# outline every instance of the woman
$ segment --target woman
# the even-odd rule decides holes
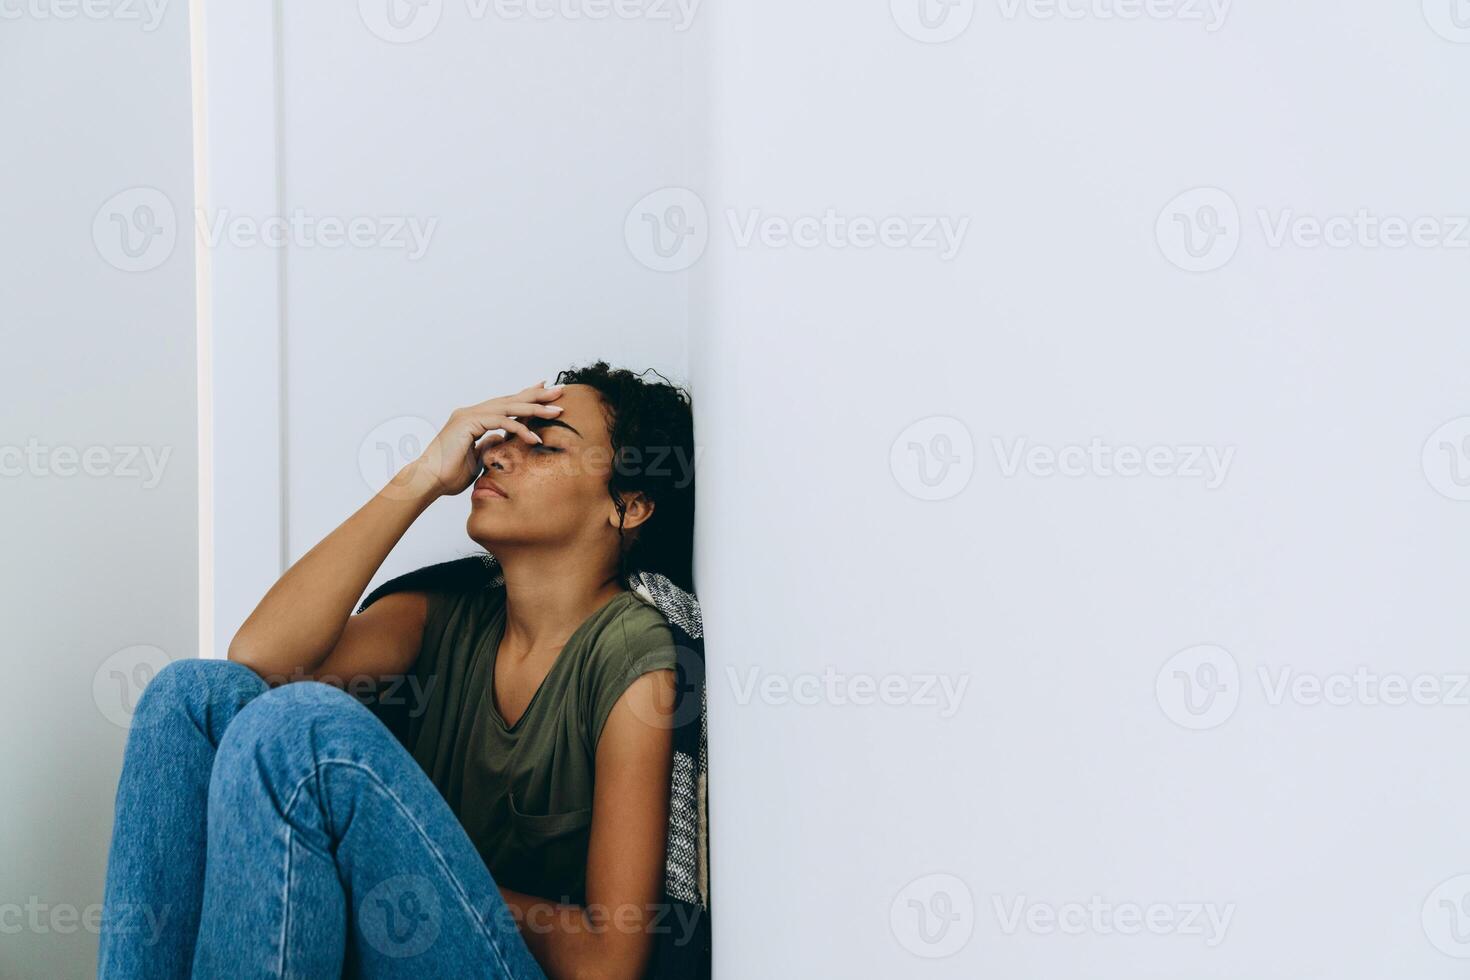
[[[647,969],[661,892],[669,792],[675,652],[667,621],[626,584],[631,570],[658,571],[690,591],[694,483],[691,404],[685,391],[598,363],[513,394],[456,411],[430,445],[362,508],[295,563],[267,593],[231,642],[227,660],[174,661],[149,683],[135,711],[118,791],[99,959],[100,977],[638,977]],[[504,585],[473,590],[403,589],[351,611],[393,546],[430,503],[472,485],[467,534],[498,559]],[[392,690],[409,700],[393,730],[355,694]]]

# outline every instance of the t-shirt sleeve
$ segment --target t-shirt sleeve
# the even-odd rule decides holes
[[[619,699],[638,678],[652,671],[677,668],[677,653],[672,632],[663,616],[651,606],[644,606],[629,614],[622,616],[600,635],[593,649],[588,673],[587,728],[590,749],[595,752],[607,719]]]

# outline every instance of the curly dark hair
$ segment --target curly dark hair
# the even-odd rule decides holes
[[[588,385],[600,393],[611,438],[613,464],[608,490],[620,516],[620,553],[618,578],[625,588],[630,574],[637,571],[659,572],[685,591],[694,592],[692,564],[695,499],[695,458],[691,395],[651,368],[639,374],[611,367],[601,359],[589,365],[560,371],[554,383]],[[656,506],[653,515],[632,533],[631,543],[624,537],[621,523],[626,507],[623,494],[642,491]],[[643,377],[651,371],[662,380],[653,383]]]

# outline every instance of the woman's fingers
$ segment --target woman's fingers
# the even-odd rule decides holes
[[[478,418],[529,416],[550,418],[559,416],[563,410],[561,406],[546,404],[542,401],[532,401],[508,396],[489,400],[465,410]],[[548,397],[560,397],[561,391],[544,393]],[[500,426],[487,424],[487,428],[496,428]]]
[[[523,417],[555,418],[562,413],[563,407],[547,403],[561,397],[563,388],[545,388],[546,381],[542,381],[514,395],[494,398],[460,411],[481,433],[470,432],[470,447],[476,455],[513,434],[532,444],[540,444],[543,440],[518,418]],[[504,430],[507,435],[497,435],[494,430]]]
[[[540,444],[543,440],[536,433],[523,423],[516,419],[506,417],[503,420],[503,424],[498,428],[505,428],[508,432],[515,432],[521,435],[529,442],[536,444]]]
[[[561,395],[563,388],[559,387],[550,388],[545,386],[547,382],[543,381],[518,393],[517,397],[521,397],[525,400],[531,400],[546,401],[553,400]]]
[[[460,493],[475,477],[475,472],[483,462],[483,451],[511,437],[520,438],[530,445],[538,445],[544,441],[519,418],[553,418],[561,414],[562,407],[548,404],[561,396],[562,388],[549,388],[544,380],[514,395],[498,397],[479,404],[454,410],[449,421],[416,461],[417,468],[433,474],[440,487],[449,493]]]
[[[554,417],[560,414],[563,410],[562,406],[530,402],[512,402],[507,405],[501,406],[504,414],[511,415],[535,415],[543,417]]]
[[[475,421],[487,432],[485,438],[495,434],[489,430],[503,429],[508,434],[520,435],[528,441],[534,443],[538,443],[542,441],[539,436],[524,423],[506,414],[494,413],[475,417]]]

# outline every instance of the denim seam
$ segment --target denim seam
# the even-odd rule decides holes
[[[453,887],[457,897],[473,922],[477,924],[484,938],[499,962],[502,973],[507,976],[514,976],[498,943],[474,908],[463,885],[434,841],[397,794],[370,768],[355,760],[332,758],[317,761],[312,770],[299,781],[286,802],[283,813],[288,819],[287,854],[289,877],[290,842],[294,829],[289,822],[289,815],[302,789],[327,765],[339,765],[359,770],[367,775],[380,791],[391,800],[420,837]],[[289,900],[283,921],[289,919]],[[348,909],[349,917],[353,916],[354,910]],[[284,932],[282,954],[284,959]]]
[[[280,939],[280,950],[277,973],[283,980],[287,980],[286,969],[286,960],[291,912],[290,898],[291,888],[291,877],[294,871],[293,853],[294,827],[288,820],[286,826],[284,869],[284,880],[282,898],[283,906],[282,927]]]

